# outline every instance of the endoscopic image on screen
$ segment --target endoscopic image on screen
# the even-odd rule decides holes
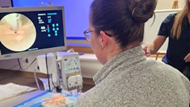
[[[13,51],[23,51],[29,49],[34,43],[36,39],[36,29],[33,23],[29,18],[22,14],[18,13],[10,13],[3,17],[0,21],[0,42],[7,48]]]

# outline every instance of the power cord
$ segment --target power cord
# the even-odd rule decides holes
[[[48,57],[46,53],[45,55],[45,59],[47,72],[48,86],[50,92],[54,90],[56,88],[57,93],[58,92],[61,92],[62,89],[58,86],[55,86],[54,82],[53,84],[53,79],[52,81],[53,87],[51,90],[50,81],[50,75],[52,79],[52,75],[49,74],[48,64],[48,60],[47,57]],[[40,68],[37,66],[34,71],[34,75],[36,83],[38,89],[40,90],[39,84],[37,78],[36,74],[36,70]],[[32,64],[35,60],[31,63],[32,66]]]
[[[56,87],[53,81],[52,76],[51,74],[51,81],[53,85],[53,88],[50,90],[54,91],[52,90],[56,89],[57,85]]]
[[[50,85],[50,81],[49,74],[48,65],[47,54],[45,54],[45,58],[46,62],[45,60],[46,64],[47,73],[48,83],[49,91],[51,92],[52,91]]]
[[[20,62],[18,57],[17,59],[20,69],[22,69],[21,63]]]
[[[7,78],[15,76],[19,71],[15,71],[17,72],[13,73],[13,75],[5,77],[5,78],[0,79],[0,81],[2,81]],[[5,71],[11,70],[16,67],[20,65],[18,64],[16,65],[15,65],[9,69],[8,69]]]
[[[34,76],[35,80],[38,90],[40,90],[40,88],[38,80],[36,74],[36,70],[40,67],[36,66],[34,72]]]
[[[54,87],[56,87],[53,81],[53,76],[51,74],[51,81]]]
[[[30,68],[34,63],[37,59],[38,58],[35,58],[26,69],[23,69],[22,67],[19,59],[17,59],[20,66],[21,70],[26,70]]]
[[[61,86],[60,88],[60,83],[57,87],[54,83],[53,80],[53,76],[51,74],[51,81],[53,85],[53,87],[52,92],[55,88],[56,90],[56,92],[60,93],[62,90]]]
[[[5,78],[0,79],[0,81],[1,81],[7,78],[15,76],[18,72],[21,72],[19,70],[25,70],[23,69],[22,68],[19,58],[18,60],[17,58],[18,63],[19,64],[15,65],[9,69],[8,69],[5,71],[11,70],[16,67],[19,66],[20,68],[20,69],[13,74],[13,75],[5,77]],[[27,69],[31,67],[31,65],[36,61],[36,57],[32,62]]]

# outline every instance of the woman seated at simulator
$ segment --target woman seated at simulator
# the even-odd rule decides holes
[[[155,0],[94,0],[91,6],[89,17],[89,28],[84,33],[99,61],[104,65],[97,73],[93,78],[96,86],[79,97],[77,103],[74,107],[189,107],[189,95],[190,85],[188,79],[182,74],[174,68],[162,63],[152,60],[147,60],[144,52],[141,47],[141,42],[143,41],[144,31],[144,23],[153,16],[157,1]]]

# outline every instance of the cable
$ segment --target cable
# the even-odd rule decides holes
[[[53,91],[53,90],[57,88],[55,87],[54,86],[51,90]]]
[[[34,74],[35,80],[38,90],[40,90],[40,87],[37,79],[36,72],[37,68],[38,70],[38,66],[36,66],[34,70]]]
[[[51,93],[50,82],[49,76],[48,63],[47,58],[47,54],[45,54],[46,56],[45,55],[46,63],[47,74],[48,82],[49,90]]]
[[[20,69],[22,69],[19,59],[18,57],[17,59]]]
[[[6,70],[11,70],[16,67],[19,66],[17,65],[19,64],[15,65],[9,69]]]
[[[6,71],[11,70],[16,67],[19,66],[17,65],[19,64],[15,65],[12,67],[8,69],[6,69]]]
[[[51,77],[51,81],[54,87],[56,87],[58,86],[55,86],[54,82],[53,81],[53,77],[54,76],[50,75]]]
[[[51,89],[52,91],[57,88],[57,85],[56,87],[53,81],[53,77],[54,76],[50,75],[51,77],[51,81],[53,85],[53,88]]]
[[[37,59],[38,58],[35,58],[26,69],[23,69],[21,66],[21,70],[25,70],[29,69],[32,65]],[[20,63],[20,59],[19,61],[18,59],[19,65],[22,65]]]
[[[16,71],[13,75],[5,77],[5,78],[0,79],[0,81],[4,80],[5,79],[13,76],[17,74],[19,71]],[[18,64],[16,65],[15,65],[9,69],[8,69],[5,71],[11,70],[16,67],[20,65]]]

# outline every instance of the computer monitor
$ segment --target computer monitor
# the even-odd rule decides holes
[[[0,11],[0,59],[6,59],[19,58],[33,55],[37,56],[37,55],[66,50],[66,40],[65,23],[64,8],[65,7],[62,6],[58,7],[43,7],[21,8],[1,8]]]

